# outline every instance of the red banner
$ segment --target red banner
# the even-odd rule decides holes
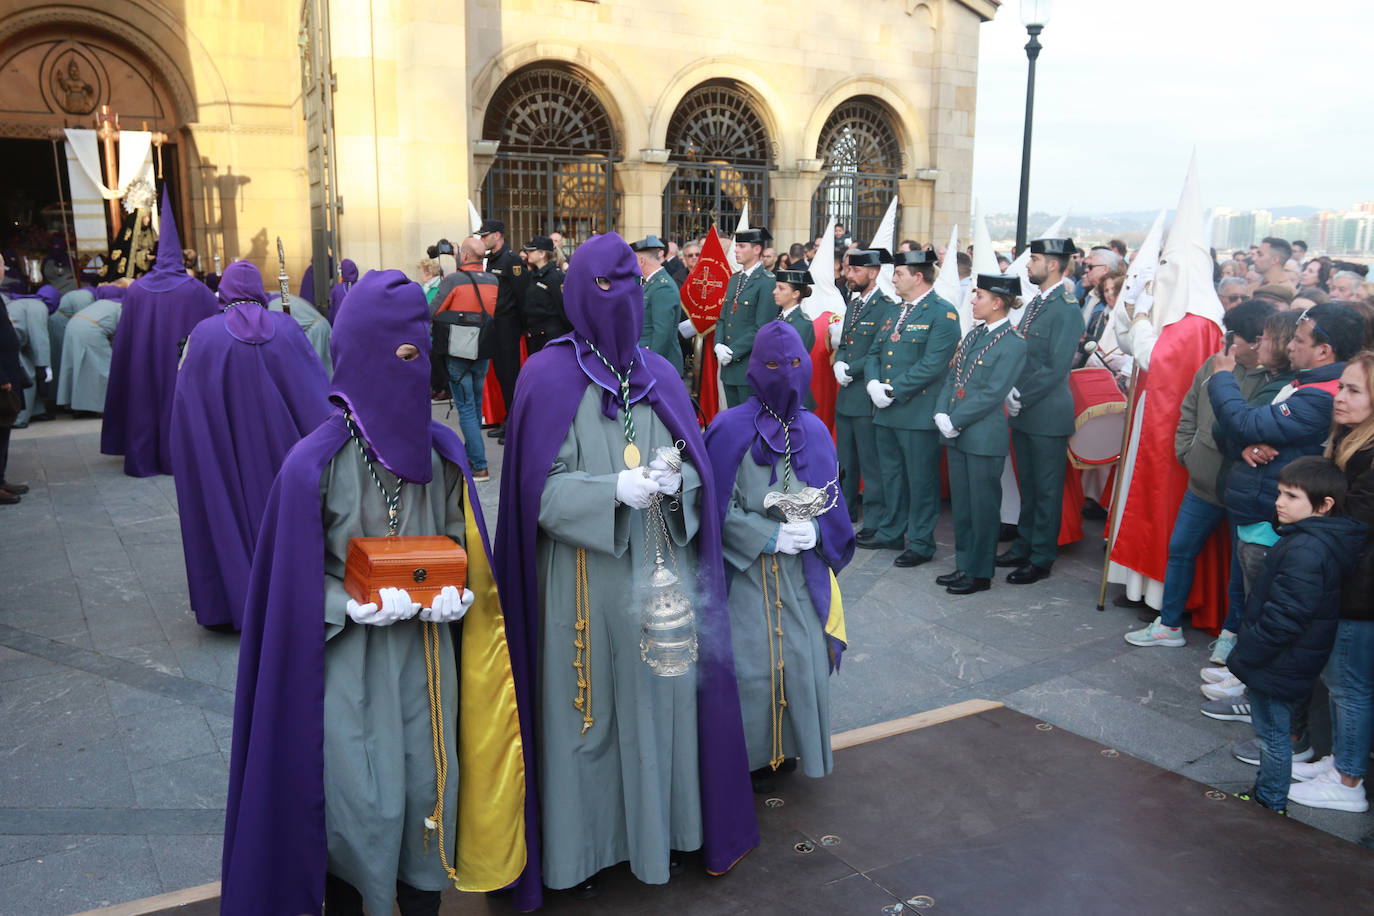
[[[732,272],[715,227],[713,226],[704,241],[698,261],[684,283],[680,292],[683,306],[698,332],[703,334],[716,323],[721,310],[727,285]]]

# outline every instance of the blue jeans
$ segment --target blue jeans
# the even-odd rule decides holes
[[[486,470],[487,462],[480,418],[484,384],[488,371],[489,359],[470,360],[448,356],[447,365],[451,395],[459,416],[459,422],[470,466],[474,472]]]
[[[1374,726],[1374,621],[1340,620],[1332,653],[1321,677],[1329,690],[1335,764],[1337,770],[1343,775],[1360,778],[1366,775]]]
[[[1246,690],[1251,706],[1252,725],[1261,745],[1261,761],[1255,784],[1255,797],[1263,805],[1273,811],[1282,811],[1287,808],[1288,792],[1291,783],[1292,747],[1290,739],[1292,706],[1290,702],[1253,690]]]
[[[1188,596],[1194,581],[1196,558],[1215,528],[1224,521],[1226,514],[1224,507],[1213,505],[1190,491],[1185,493],[1176,518],[1171,536],[1163,590],[1161,621],[1164,626],[1177,627],[1181,625]]]

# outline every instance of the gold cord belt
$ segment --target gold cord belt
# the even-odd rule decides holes
[[[425,850],[428,851],[430,834],[437,830],[441,864],[449,879],[458,887],[458,876],[454,868],[448,863],[444,810],[448,762],[446,745],[443,734],[442,683],[438,657],[440,643],[439,624],[424,621],[421,626],[424,643],[429,704],[434,757],[436,764],[436,805],[430,817],[426,819],[423,837]]]
[[[589,594],[586,562],[586,548],[578,548],[576,556],[575,594],[576,612],[575,660],[573,664],[576,671],[577,695],[572,704],[583,714],[582,736],[593,725],[590,665]]]
[[[768,558],[761,556],[760,563],[765,615],[770,655],[770,692],[773,741],[770,767],[775,770],[784,762],[782,746],[782,721],[787,702],[785,694],[782,617],[782,606],[777,555],[771,554],[771,570],[774,582],[774,602],[770,603],[768,592]]]

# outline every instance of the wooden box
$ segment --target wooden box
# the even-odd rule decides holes
[[[360,604],[380,603],[379,590],[383,588],[404,588],[413,600],[428,608],[444,586],[465,587],[468,556],[463,548],[450,538],[441,536],[355,537],[350,540],[347,553],[344,586],[349,595]]]

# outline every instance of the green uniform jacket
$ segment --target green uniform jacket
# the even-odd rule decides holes
[[[791,325],[798,333],[802,340],[805,350],[809,356],[815,343],[815,327],[812,319],[807,317],[799,305],[786,318],[778,317]]]
[[[683,369],[682,350],[678,340],[677,326],[684,318],[678,287],[665,269],[659,269],[645,281],[643,288],[644,302],[644,324],[639,345],[666,358],[681,375]]]
[[[894,403],[874,412],[874,425],[907,430],[930,430],[936,428],[933,420],[939,386],[948,373],[950,360],[960,341],[958,316],[954,306],[929,290],[907,315],[897,341],[891,340],[903,307],[900,302],[887,304],[881,316],[866,361],[864,374],[866,379],[877,379],[892,386]]]
[[[953,370],[948,372],[938,395],[935,413],[947,413],[960,435],[945,443],[967,454],[995,457],[1007,456],[1009,449],[1008,420],[1004,408],[1005,397],[1025,367],[1028,347],[1026,341],[1015,328],[1004,334],[984,353],[978,355],[988,343],[980,326],[970,331],[965,341],[977,333],[980,337],[963,345],[970,351],[966,358],[973,363],[964,386],[964,397],[959,398]]]
[[[1026,307],[1026,316],[1021,322],[1020,331],[1026,342],[1025,366],[1015,384],[1020,392],[1021,412],[1009,422],[1013,429],[1033,435],[1070,436],[1075,432],[1075,419],[1072,394],[1069,385],[1069,372],[1085,327],[1079,305],[1064,283],[1051,291],[1047,299],[1034,298]]]
[[[778,310],[773,298],[775,279],[771,272],[759,264],[746,278],[743,271],[733,274],[728,283],[715,335],[715,342],[729,347],[733,353],[732,362],[720,369],[721,380],[725,385],[746,386],[749,357],[757,330],[768,322],[777,318]]]
[[[867,378],[865,372],[867,357],[880,324],[891,302],[880,289],[875,289],[865,305],[856,297],[847,307],[841,338],[835,354],[835,362],[845,362],[854,381],[837,389],[836,415],[851,416],[872,416],[874,408],[866,389]]]

